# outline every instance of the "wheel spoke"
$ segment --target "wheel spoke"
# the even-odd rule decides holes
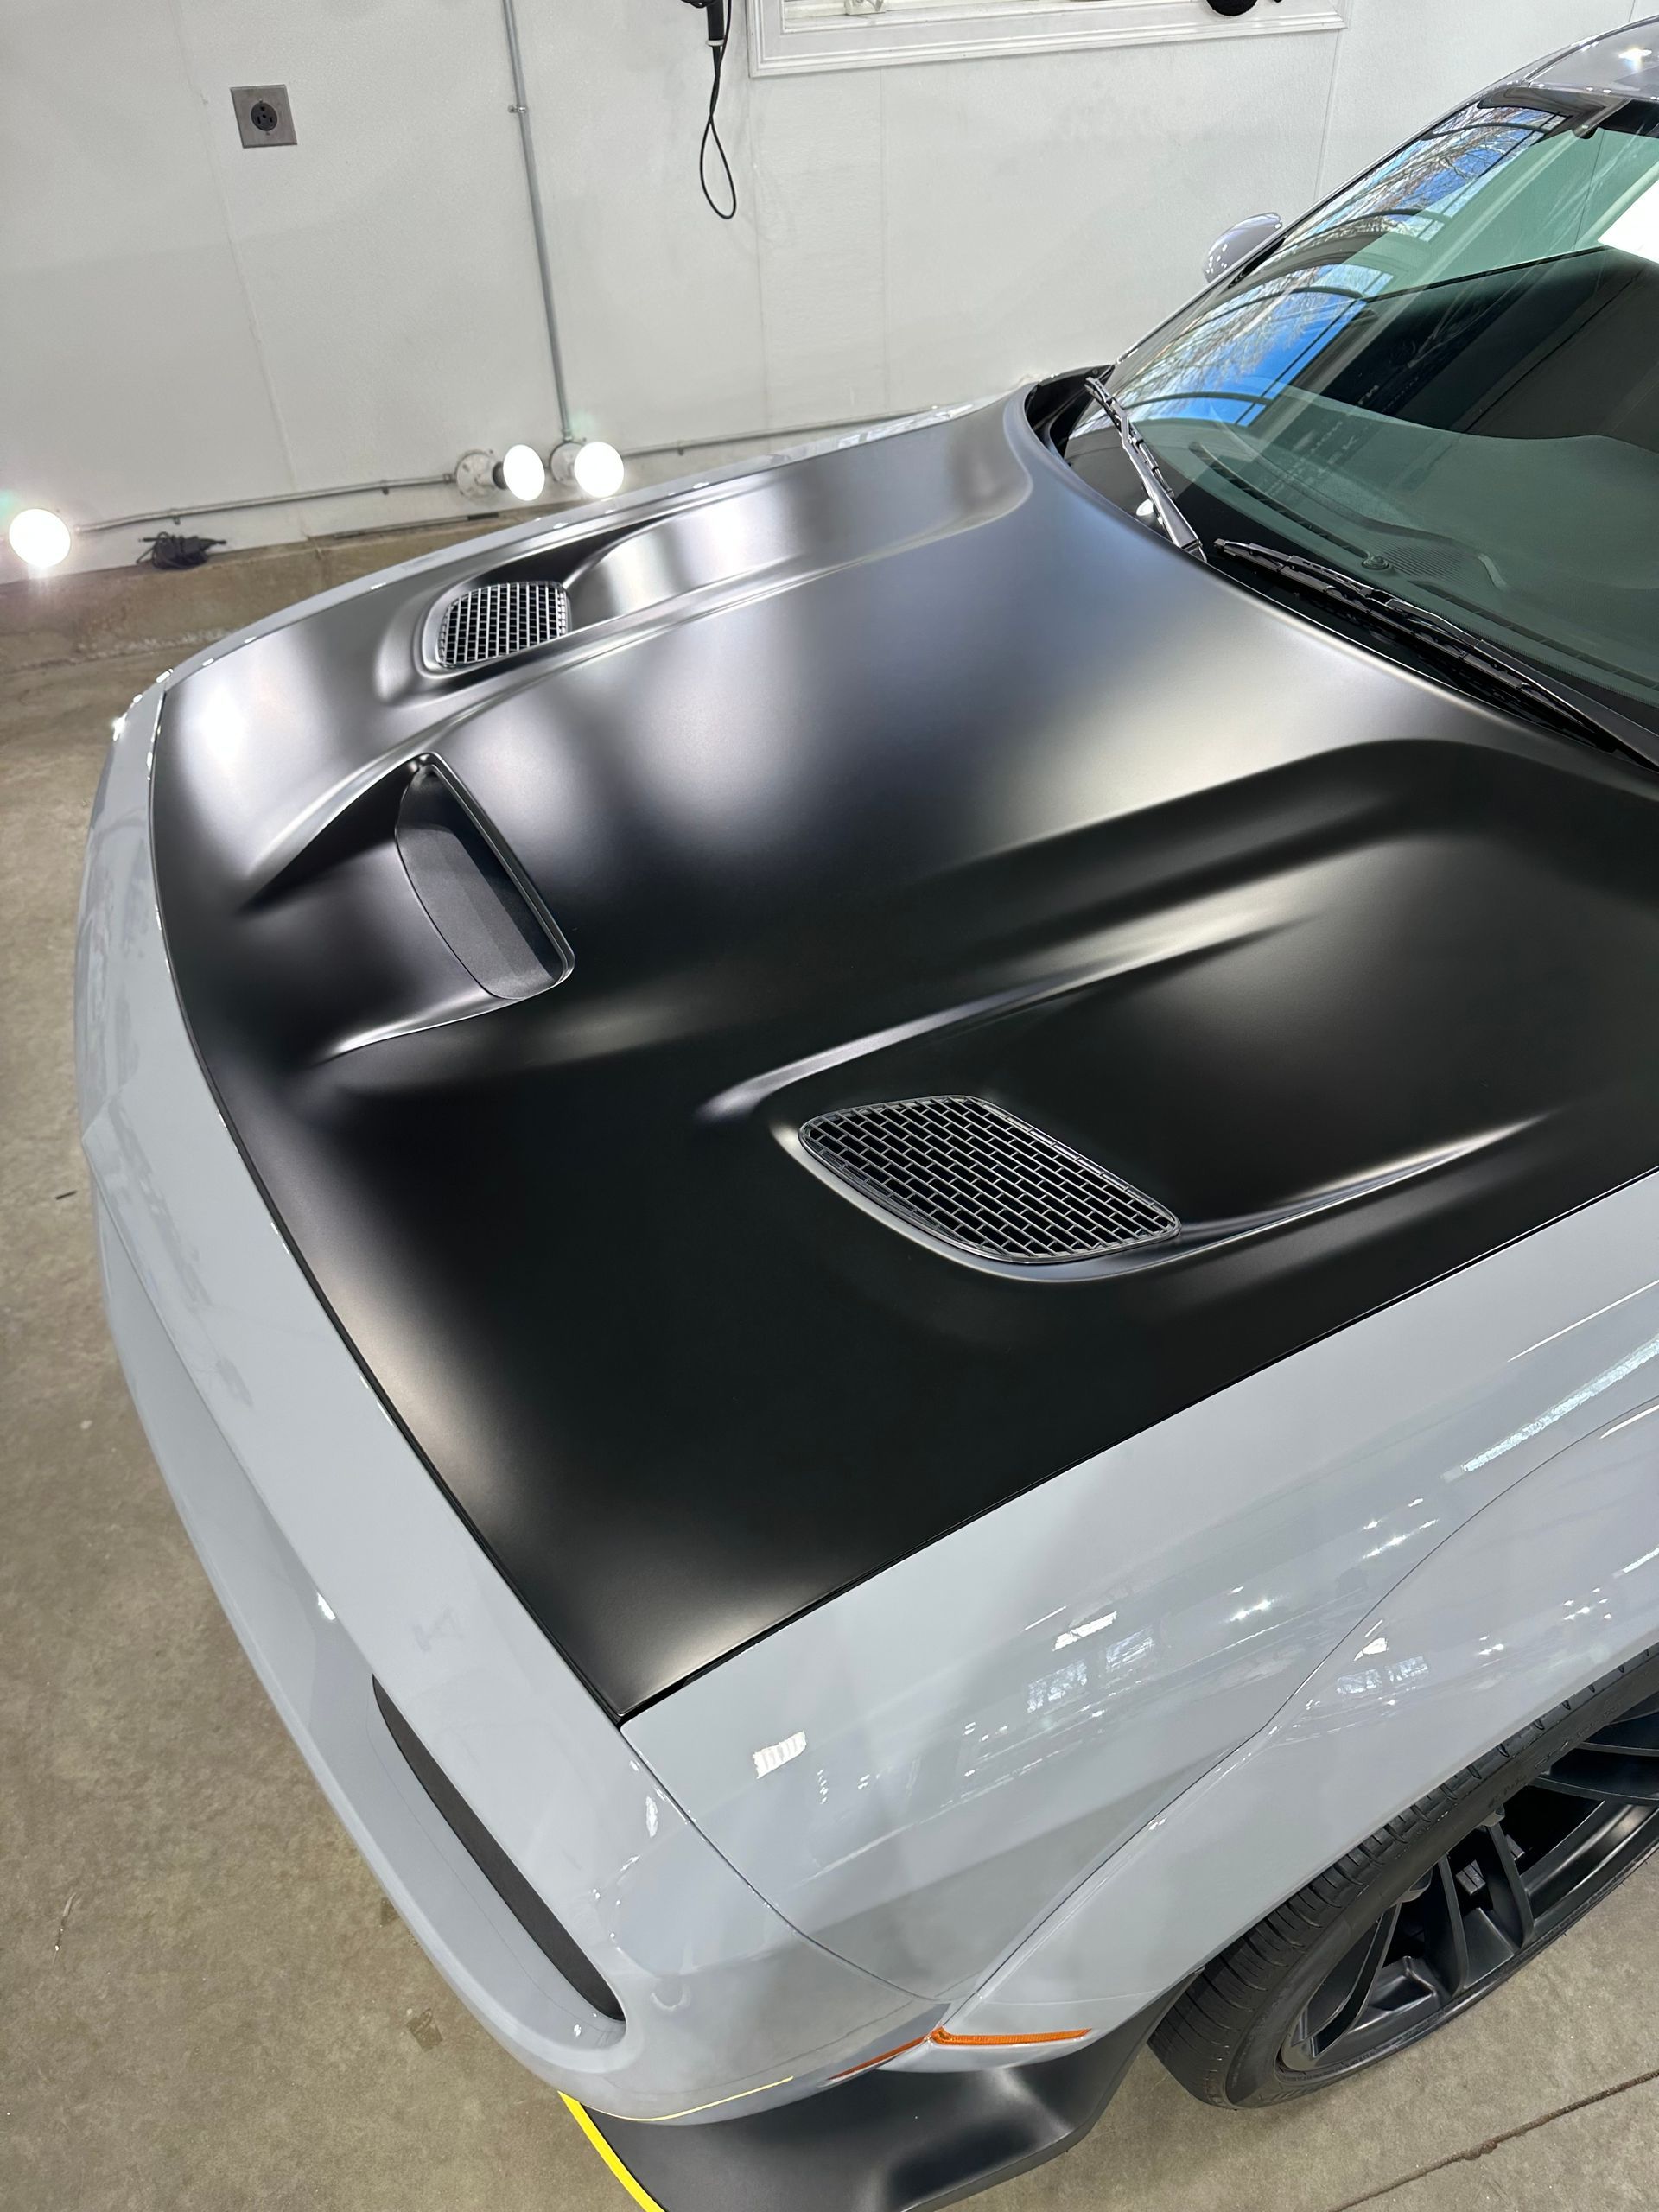
[[[1424,1962],[1430,1969],[1445,1999],[1449,2001],[1459,1996],[1469,1979],[1470,1963],[1461,1897],[1448,1857],[1438,1861],[1425,1902]]]
[[[1598,1732],[1581,1748],[1587,1751],[1605,1748],[1624,1751],[1638,1757],[1659,1758],[1659,1714],[1631,1715]]]
[[[1526,1871],[1527,1885],[1536,1911],[1542,1898],[1548,1896],[1561,1876],[1567,1874],[1586,1852],[1594,1856],[1595,1849],[1609,1826],[1624,1816],[1623,1808],[1599,1804],[1586,1805],[1581,1815],[1549,1849],[1530,1863]]]
[[[1397,1904],[1382,1916],[1365,1942],[1351,1949],[1337,1972],[1348,1984],[1345,1993],[1340,1993],[1328,1982],[1320,1997],[1338,1996],[1334,2011],[1315,2024],[1312,2041],[1316,2053],[1322,2054],[1351,2029],[1363,2013],[1386,1961],[1402,1910]]]
[[[1598,1801],[1611,1800],[1629,1803],[1659,1804],[1659,1759],[1630,1751],[1604,1749],[1592,1742],[1569,1752],[1537,1779],[1535,1787]]]
[[[1548,1771],[1516,1786],[1509,1799],[1462,1835],[1340,1958],[1310,1996],[1281,2046],[1279,2063],[1285,2074],[1325,2080],[1345,2075],[1415,2040],[1510,1974],[1630,1869],[1659,1848],[1659,1697],[1653,1697],[1560,1755]]]
[[[1503,1824],[1503,1809],[1484,1822],[1476,1847],[1482,1871],[1486,1876],[1491,1916],[1505,1941],[1516,1952],[1525,1948],[1533,1938],[1535,1923],[1531,1896]]]

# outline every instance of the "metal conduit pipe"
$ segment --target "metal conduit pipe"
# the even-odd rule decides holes
[[[438,488],[454,486],[453,472],[357,483],[186,505],[73,525],[79,537],[156,524],[170,523],[277,506],[303,505],[315,501],[412,489]],[[767,441],[782,445],[795,441],[866,429],[887,418],[878,416],[730,433],[628,449],[629,461],[660,458],[667,454],[687,455],[715,448]],[[524,515],[527,510],[515,505],[498,511],[507,515]]]
[[[524,169],[537,257],[550,366],[563,442],[574,437],[569,409],[554,293],[550,251],[544,221],[514,0],[502,0],[502,10],[513,89],[513,110],[518,123]]]

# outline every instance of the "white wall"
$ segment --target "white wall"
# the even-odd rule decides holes
[[[1266,207],[1294,213],[1471,88],[1548,49],[1651,10],[1645,0],[1351,0],[1348,29],[749,79],[738,16],[721,117],[742,200],[737,222],[718,224],[696,194],[694,156],[709,75],[700,16],[670,0],[518,0],[573,415],[627,449],[761,437],[967,397],[1046,369],[1107,358],[1194,289],[1205,247],[1227,220]],[[58,505],[74,521],[448,471],[463,448],[557,436],[499,0],[8,0],[0,16],[0,494]],[[211,527],[242,544],[458,510],[451,493],[426,489],[232,513]],[[226,88],[270,79],[289,86],[300,142],[294,149],[241,149]],[[83,541],[81,558],[130,559],[137,531]]]

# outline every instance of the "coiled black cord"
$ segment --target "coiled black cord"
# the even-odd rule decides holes
[[[701,7],[707,16],[712,58],[712,81],[707,117],[699,145],[698,181],[705,202],[720,220],[730,222],[738,213],[738,194],[734,175],[718,130],[717,111],[730,27],[730,0],[686,0],[687,4]],[[709,149],[711,143],[717,156],[730,207],[721,206],[710,191],[708,171]]]
[[[190,569],[205,563],[211,550],[226,544],[226,540],[196,535],[187,535],[163,531],[143,541],[146,550],[137,556],[136,564],[149,565],[157,569],[170,570]]]

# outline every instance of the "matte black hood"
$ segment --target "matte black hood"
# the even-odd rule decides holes
[[[612,1711],[622,1715],[796,1613],[1096,1451],[1654,1165],[1659,1148],[1657,778],[1457,698],[1199,567],[1087,489],[1033,433],[1018,400],[619,513],[557,538],[467,549],[446,568],[365,588],[193,673],[165,702],[153,797],[158,888],[182,1002],[207,1072],[278,1219],[377,1387],[524,1600]],[[824,1109],[936,1092],[977,1093],[1052,1132],[1173,1211],[1185,1230],[1154,1256],[1062,1282],[967,1267],[869,1217],[800,1165],[791,1133]],[[482,992],[397,826],[421,759],[516,899],[562,930],[575,965]],[[421,659],[434,602],[470,576],[560,578],[575,626],[543,654],[473,675],[436,675]]]

